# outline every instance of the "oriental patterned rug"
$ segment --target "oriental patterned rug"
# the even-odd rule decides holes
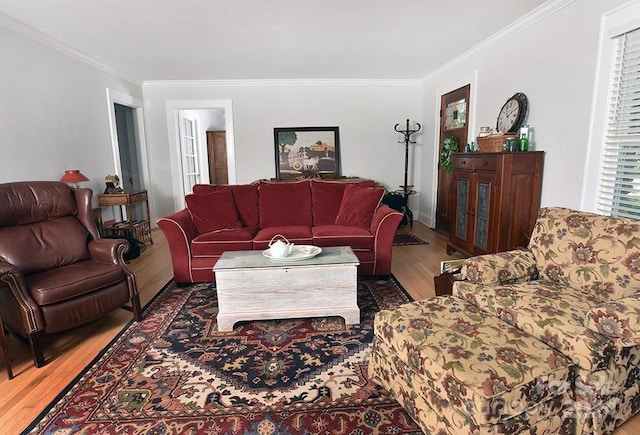
[[[408,245],[419,245],[426,244],[428,243],[412,233],[395,233],[393,245],[399,246]]]
[[[358,302],[361,309],[361,324],[348,326],[338,317],[268,321],[238,322],[232,332],[218,332],[216,323],[217,303],[214,284],[199,284],[180,289],[173,283],[168,284],[145,310],[143,322],[129,324],[65,391],[60,394],[24,432],[32,434],[70,433],[131,434],[187,433],[192,434],[355,434],[417,434],[422,433],[393,398],[384,389],[368,381],[367,368],[372,338],[373,315],[381,309],[390,308],[412,300],[392,276],[384,280],[369,278],[358,280]]]

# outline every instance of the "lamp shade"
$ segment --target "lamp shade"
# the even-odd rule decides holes
[[[69,184],[73,185],[77,187],[77,183],[90,180],[86,176],[76,169],[69,170],[65,170],[64,174],[59,181]]]

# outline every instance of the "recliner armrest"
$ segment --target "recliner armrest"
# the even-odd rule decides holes
[[[513,250],[494,254],[488,254],[469,258],[464,263],[461,270],[462,275],[471,283],[488,285],[493,284],[497,284],[501,285],[510,283],[530,281],[538,278],[538,270],[536,264],[536,260],[532,252],[528,250]]]
[[[3,322],[12,329],[17,332],[28,334],[35,332],[42,329],[44,324],[41,313],[26,286],[22,272],[13,265],[6,263],[0,263],[0,292],[4,292],[8,290],[11,294],[9,297],[6,293],[0,295],[0,302],[6,305],[7,311],[12,317],[6,318],[3,314]]]
[[[124,265],[123,255],[130,249],[129,244],[125,239],[100,239],[96,240],[91,240],[88,245],[89,252],[93,260],[103,263],[116,264]]]

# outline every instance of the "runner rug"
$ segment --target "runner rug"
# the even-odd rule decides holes
[[[199,284],[181,288],[169,283],[145,310],[144,321],[128,325],[66,390],[62,392],[24,432],[38,434],[64,433],[137,434],[187,433],[192,434],[417,434],[421,432],[399,405],[380,387],[368,381],[367,368],[372,337],[373,317],[378,310],[394,307],[412,300],[393,277],[386,280],[358,279],[358,302],[361,309],[361,324],[346,326],[339,317],[269,321],[238,322],[232,332],[218,332],[216,324],[217,302],[214,284]]]
[[[428,243],[417,236],[411,233],[396,233],[393,244],[401,246],[404,245],[417,245],[426,244]]]

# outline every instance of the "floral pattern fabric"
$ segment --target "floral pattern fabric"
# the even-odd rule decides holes
[[[454,294],[481,308],[560,351],[581,367],[590,370],[607,368],[615,352],[613,344],[609,339],[592,331],[583,324],[587,311],[603,302],[598,297],[570,287],[562,287],[548,280],[537,280],[517,284],[501,286],[489,286],[475,285],[464,281],[454,282]]]
[[[608,337],[613,337],[616,344],[621,347],[626,347],[640,345],[640,292],[631,297],[623,298],[615,301],[611,301],[593,308],[587,313],[585,321],[585,326]]]
[[[526,250],[514,250],[510,251],[473,257],[466,260],[463,264],[461,272],[469,282],[477,284],[503,284],[528,281],[532,279],[536,279],[538,275],[535,258],[531,252]]]
[[[392,311],[381,311],[376,318],[374,346],[369,368],[370,376],[391,392],[426,433],[556,433],[601,434],[610,433],[640,410],[640,238],[640,222],[560,208],[544,208],[536,223],[528,249],[474,257],[466,260],[462,270],[467,280],[454,282],[453,297],[439,297],[404,305]]]
[[[577,367],[574,389],[578,427],[577,433],[609,433],[639,411],[640,411],[640,368],[637,363],[640,359],[640,346],[623,348],[617,353],[609,368],[597,371],[589,371]]]
[[[442,426],[453,428],[468,426],[469,430],[494,426],[501,433],[509,433],[524,421],[529,425],[538,422],[541,428],[550,423],[557,429],[566,423],[560,418],[553,418],[566,403],[573,379],[573,366],[563,355],[536,339],[481,309],[454,297],[438,297],[403,305],[393,310],[383,310],[376,315],[374,330],[375,336],[373,354],[369,369],[370,375],[391,391],[417,421],[428,420],[429,431]]]
[[[542,277],[563,285],[581,289],[607,300],[614,300],[633,295],[640,287],[640,222],[629,219],[610,217],[563,208],[543,208],[533,230],[529,246],[535,257],[538,270]]]

